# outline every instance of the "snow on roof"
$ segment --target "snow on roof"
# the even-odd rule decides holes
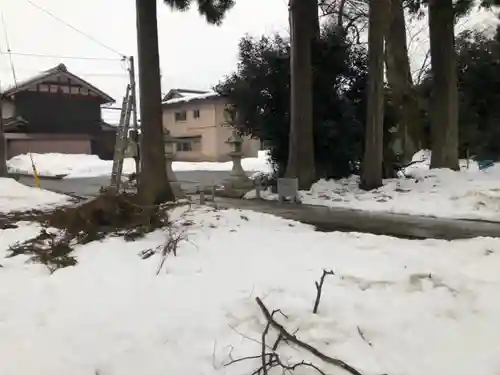
[[[46,70],[15,85],[5,90],[2,94],[2,96],[8,98],[23,90],[27,89],[29,86],[38,84],[54,76],[61,75],[65,76],[70,79],[77,82],[91,91],[92,91],[98,95],[103,99],[103,103],[112,103],[116,101],[113,98],[99,89],[93,85],[72,73],[68,71],[67,67],[62,63],[50,69]]]
[[[162,102],[164,103],[162,104],[173,104],[177,103],[188,102],[194,100],[200,100],[207,99],[220,96],[218,93],[211,91],[200,94],[188,93],[182,93],[183,97],[179,98],[170,99]]]

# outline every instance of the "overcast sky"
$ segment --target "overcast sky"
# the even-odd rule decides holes
[[[49,11],[66,22],[94,37],[107,46],[123,55],[136,55],[135,0],[0,0],[3,17],[14,64],[16,77],[18,81],[50,68],[62,62],[73,72],[94,84],[121,102],[127,82],[127,74],[118,54],[81,35],[38,9],[31,2]],[[287,27],[287,0],[239,0],[220,27],[208,25],[195,9],[185,13],[173,12],[159,1],[159,41],[163,91],[176,87],[199,89],[209,89],[225,75],[234,69],[237,61],[237,48],[239,39],[247,33],[258,35],[276,32],[285,32]],[[7,49],[5,31],[1,28],[0,48],[3,53],[0,57],[0,80],[2,87],[10,86],[14,82]],[[114,61],[86,60],[19,56],[14,53],[117,59]]]
[[[124,64],[119,61],[121,55],[136,55],[135,0],[0,0],[0,9],[3,17],[0,41],[0,82],[2,87],[11,86],[14,80],[9,57],[6,53],[8,40],[12,54],[17,82],[63,62],[69,70],[94,84],[120,102],[127,83],[127,74]],[[287,12],[287,0],[236,0],[237,4],[229,13],[221,27],[208,25],[195,9],[185,13],[173,12],[159,1],[159,35],[163,93],[174,87],[197,89],[209,89],[225,75],[235,69],[237,58],[237,48],[240,38],[248,33],[255,36],[277,32],[283,33],[287,32],[288,17]],[[108,48],[82,35],[40,10],[36,5],[93,37]],[[80,57],[111,60],[87,60],[63,58],[49,58],[22,56],[17,54],[50,55]],[[417,45],[412,47],[413,54],[421,56],[426,52],[424,31]],[[475,18],[474,23],[484,24],[483,18]]]

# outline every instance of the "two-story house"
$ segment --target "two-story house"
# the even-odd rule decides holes
[[[2,116],[7,145],[7,158],[26,153],[48,153],[97,154],[101,156],[112,153],[115,137],[115,128],[103,122],[101,114],[101,104],[114,102],[113,98],[79,77],[68,71],[65,65],[61,64],[55,67],[22,82],[2,93]]]
[[[212,161],[217,162],[230,160],[229,153],[232,148],[225,142],[231,137],[233,129],[227,123],[227,100],[223,97],[214,92],[210,92],[194,90],[171,89],[163,99],[163,127],[169,130],[176,143],[176,159],[182,161]],[[260,140],[245,137],[242,147],[244,157],[256,157],[260,148]]]

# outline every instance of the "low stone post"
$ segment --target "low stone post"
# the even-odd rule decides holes
[[[262,198],[261,191],[262,186],[261,183],[260,179],[258,179],[255,184],[256,199],[260,199]]]

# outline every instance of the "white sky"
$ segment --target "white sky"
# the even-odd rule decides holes
[[[238,42],[246,33],[257,35],[286,31],[288,21],[286,0],[237,0],[237,4],[227,16],[221,27],[206,24],[205,20],[199,16],[196,8],[184,13],[173,12],[159,1],[158,6],[160,53],[162,77],[162,91],[166,92],[171,88],[208,89],[235,68],[237,62]],[[22,53],[119,59],[119,56],[76,32],[41,11],[25,0],[0,0],[0,7],[5,21],[10,48],[13,53]],[[136,55],[135,0],[30,0],[36,4],[121,53],[127,55]],[[112,96],[120,104],[127,82],[127,74],[121,61],[102,61],[50,58],[39,58],[12,55],[18,81],[55,66],[62,62],[74,73],[87,80]],[[14,83],[8,55],[2,54],[0,58],[0,81],[3,88]],[[0,28],[0,50],[7,51],[5,32]]]
[[[128,79],[126,70],[118,55],[66,26],[29,3],[34,3],[124,55],[136,55],[135,0],[88,0],[84,1],[66,0],[0,0],[0,9],[4,19],[16,74],[18,81],[55,66],[62,62],[72,71],[109,94],[120,104]],[[158,8],[161,69],[162,73],[162,89],[164,93],[175,87],[198,89],[208,89],[236,68],[239,39],[247,33],[257,36],[279,32],[286,32],[288,27],[287,0],[236,0],[237,5],[229,13],[221,27],[209,25],[199,16],[195,7],[191,11],[183,13],[173,12],[159,1]],[[7,53],[6,36],[4,30],[0,29],[0,81],[2,88],[14,84],[10,62]],[[417,64],[427,49],[425,41],[427,33],[425,29],[416,46],[410,46]],[[15,55],[17,53],[114,59],[110,61],[31,57]],[[493,16],[474,17],[473,23],[483,27]],[[118,112],[104,113],[105,120],[113,122],[117,119]]]

